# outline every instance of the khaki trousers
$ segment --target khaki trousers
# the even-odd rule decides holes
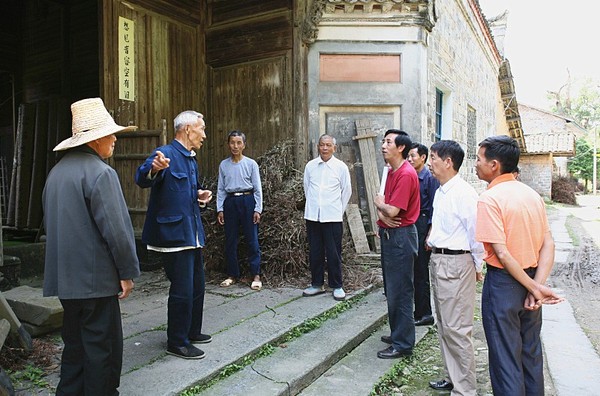
[[[438,334],[442,356],[449,380],[455,386],[451,395],[476,395],[475,361],[472,338],[475,298],[476,276],[474,263],[471,254],[452,255],[432,254],[430,263],[432,291],[433,292]]]

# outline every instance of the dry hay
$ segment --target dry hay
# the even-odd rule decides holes
[[[308,264],[308,247],[305,224],[304,213],[303,170],[295,169],[295,144],[293,140],[286,140],[275,146],[256,160],[259,166],[263,191],[263,212],[259,229],[259,241],[262,255],[261,274],[263,282],[273,287],[287,286],[304,287],[310,283],[310,272]],[[207,272],[207,280],[212,281],[221,281],[225,272],[224,250],[224,229],[216,222],[216,202],[213,201],[204,213],[207,244],[204,250]],[[343,249],[343,267],[344,285],[349,289],[356,289],[376,282],[378,278],[376,270],[360,264],[347,230],[344,234]],[[242,240],[239,251],[239,260],[243,277],[249,275],[245,246]],[[205,181],[205,186],[216,192],[216,179]]]
[[[22,370],[28,365],[32,365],[41,369],[47,373],[56,369],[59,365],[59,357],[60,347],[50,340],[42,338],[34,338],[32,341],[32,350],[27,352],[24,348],[12,347],[5,344],[2,348],[2,353],[0,353],[0,367],[11,372]]]

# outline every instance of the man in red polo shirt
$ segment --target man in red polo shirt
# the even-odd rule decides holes
[[[374,201],[378,211],[379,236],[381,240],[381,258],[388,308],[388,313],[391,335],[382,337],[382,341],[392,344],[387,348],[378,352],[377,357],[384,359],[392,359],[411,355],[415,340],[415,325],[413,315],[413,300],[414,296],[413,273],[418,250],[418,238],[415,224],[420,212],[420,193],[417,173],[406,159],[412,145],[411,139],[406,132],[390,128],[385,134],[382,144],[382,152],[386,161],[391,167],[388,174],[383,195],[377,194]]]

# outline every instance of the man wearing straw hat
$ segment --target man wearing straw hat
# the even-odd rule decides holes
[[[195,150],[199,149],[206,136],[203,115],[197,112],[189,110],[181,113],[174,119],[175,138],[170,144],[157,148],[137,170],[135,177],[136,184],[143,188],[151,188],[147,214],[141,239],[149,249],[161,253],[166,274],[171,283],[169,292],[167,320],[167,353],[185,359],[200,359],[204,357],[204,352],[193,345],[211,342],[211,335],[201,334],[205,288],[204,268],[201,248],[205,245],[205,236],[200,213],[200,207],[204,207],[212,198],[212,191],[200,189],[198,169]]]
[[[66,151],[64,156],[49,173],[43,193],[44,223],[47,235],[44,280],[44,296],[58,296],[64,309],[62,335],[64,346],[61,362],[61,373],[56,395],[117,395],[122,364],[123,344],[119,299],[127,298],[134,286],[133,281],[140,273],[132,225],[117,174],[104,160],[112,156],[116,139],[115,133],[136,130],[135,126],[125,127],[117,125],[109,114],[100,98],[79,100],[71,105],[73,135],[55,147],[54,151]]]

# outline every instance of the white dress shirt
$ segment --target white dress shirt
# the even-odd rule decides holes
[[[476,271],[481,272],[483,263],[484,251],[482,243],[475,240],[475,232],[478,194],[472,186],[465,181],[457,174],[443,185],[439,187],[435,194],[433,204],[433,213],[431,230],[428,240],[428,244],[433,247],[455,250],[465,250],[470,251],[475,263]]]
[[[306,163],[304,174],[304,189],[306,200],[304,219],[317,222],[341,222],[343,219],[343,215],[351,195],[351,186],[349,170],[346,164],[333,156],[326,163],[320,156]]]

